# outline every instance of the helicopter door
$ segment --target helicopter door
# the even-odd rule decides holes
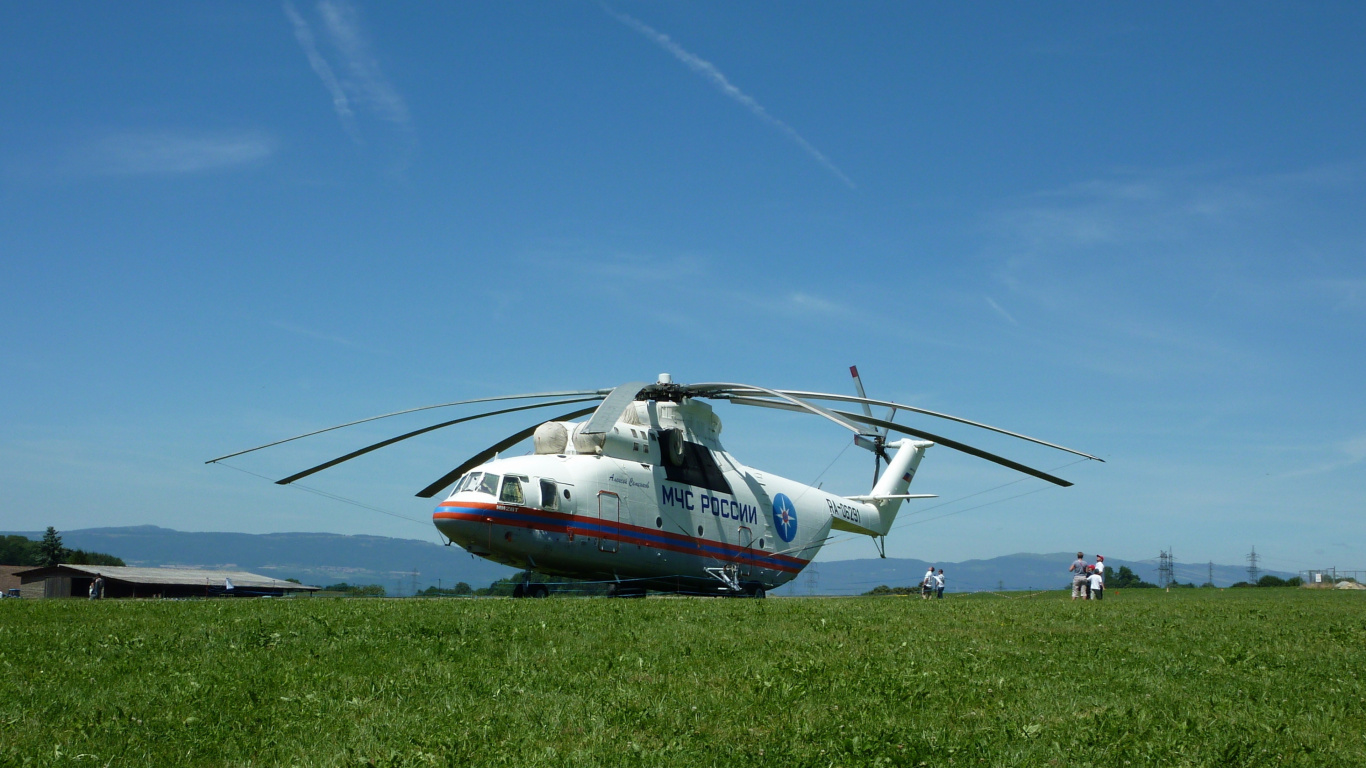
[[[747,576],[751,575],[751,566],[749,559],[752,553],[752,545],[753,539],[751,530],[747,527],[740,527],[738,533],[737,542],[738,546],[742,548],[739,565],[739,572],[741,576]]]
[[[616,552],[618,548],[618,541],[616,537],[619,531],[620,519],[620,497],[615,492],[601,491],[598,496],[599,502],[599,512],[601,523],[601,533],[599,537],[599,550],[605,552]]]

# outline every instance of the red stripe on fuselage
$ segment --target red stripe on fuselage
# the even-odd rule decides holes
[[[433,514],[434,520],[446,519],[473,522],[487,522],[542,531],[609,538],[625,543],[697,556],[730,561],[747,562],[752,565],[797,573],[810,561],[788,555],[766,553],[710,539],[697,539],[688,536],[592,517],[571,515],[524,506],[483,502],[443,502]],[[498,513],[504,513],[536,518],[534,522],[503,517]],[[616,525],[616,534],[588,526]],[[707,549],[721,549],[722,553],[711,552]],[[486,514],[480,510],[487,510],[494,514]]]

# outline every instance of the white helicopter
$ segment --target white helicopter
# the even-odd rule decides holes
[[[610,389],[562,391],[465,400],[385,414],[300,435],[213,459],[209,463],[352,425],[433,408],[511,400],[541,401],[451,420],[382,441],[277,481],[282,486],[377,449],[441,428],[493,415],[569,404],[596,403],[524,429],[487,448],[416,494],[429,499],[450,488],[433,513],[433,523],[445,538],[478,556],[530,572],[608,582],[609,595],[639,597],[649,590],[678,593],[760,597],[797,576],[836,530],[870,536],[877,542],[889,532],[904,500],[935,497],[907,492],[926,450],[937,443],[1065,487],[1069,481],[970,446],[892,421],[899,410],[941,418],[1000,433],[1098,461],[1098,457],[999,428],[903,404],[867,398],[856,367],[851,368],[858,396],[785,390],[730,383],[677,384],[665,373],[654,383],[632,382]],[[816,414],[852,431],[856,444],[875,453],[874,487],[865,495],[842,496],[749,467],[736,460],[720,443],[721,422],[704,399]],[[527,580],[515,587],[514,597],[546,597],[550,587]],[[532,454],[498,459],[498,454],[532,436]],[[862,413],[829,409],[812,401],[859,403]],[[874,418],[870,406],[888,408],[885,418]],[[910,437],[888,440],[892,432]],[[586,422],[570,420],[592,414]]]

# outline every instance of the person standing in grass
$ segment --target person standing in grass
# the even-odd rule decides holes
[[[934,586],[935,580],[934,566],[930,565],[921,583],[921,591],[922,599],[929,599]]]
[[[1085,561],[1083,552],[1078,552],[1077,557],[1073,564],[1069,567],[1069,572],[1073,573],[1072,584],[1072,600],[1074,601],[1085,597],[1085,590],[1087,585],[1085,572],[1088,564]]]
[[[936,599],[942,599],[945,586],[945,576],[944,571],[941,567],[935,576]]]
[[[1089,589],[1089,599],[1096,600],[1102,600],[1104,585],[1101,569],[1093,566],[1087,578]]]

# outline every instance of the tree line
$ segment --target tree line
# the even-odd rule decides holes
[[[98,552],[90,552],[80,549],[69,549],[64,546],[61,537],[54,527],[49,526],[41,540],[35,541],[19,535],[10,535],[0,536],[0,564],[22,566],[42,567],[62,564],[116,566],[124,566],[126,562],[115,556]]]

